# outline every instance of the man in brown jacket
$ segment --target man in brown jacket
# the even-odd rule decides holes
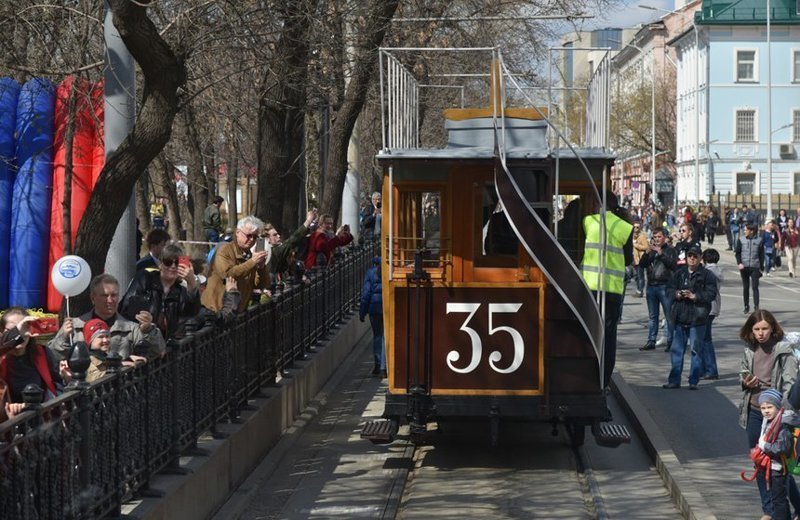
[[[201,302],[204,307],[216,312],[222,309],[225,290],[226,277],[233,277],[237,282],[241,298],[238,311],[243,312],[249,304],[251,295],[256,287],[265,290],[269,287],[271,282],[267,265],[269,258],[269,251],[252,251],[264,225],[261,220],[253,216],[246,216],[239,220],[232,242],[220,244],[215,253],[211,263],[207,286],[201,297]]]

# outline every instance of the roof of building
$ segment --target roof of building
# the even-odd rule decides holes
[[[701,25],[766,25],[767,5],[766,0],[704,0],[701,9],[695,13],[695,23]],[[789,25],[800,24],[800,0],[770,0],[770,23],[777,25]]]

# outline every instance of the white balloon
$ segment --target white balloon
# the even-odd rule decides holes
[[[51,278],[53,285],[57,291],[66,297],[70,297],[75,296],[83,292],[88,286],[91,280],[91,271],[89,265],[83,258],[73,255],[67,255],[57,260],[54,265],[51,272]]]

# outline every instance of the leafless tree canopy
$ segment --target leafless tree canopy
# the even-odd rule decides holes
[[[201,215],[210,197],[218,193],[220,181],[227,181],[228,211],[250,211],[290,232],[309,203],[328,213],[338,214],[346,170],[348,144],[357,124],[359,159],[355,165],[367,193],[378,186],[379,178],[373,158],[380,145],[377,52],[379,46],[499,46],[511,67],[534,82],[556,32],[567,30],[569,22],[558,24],[535,16],[587,13],[616,0],[501,0],[110,0],[115,23],[137,63],[137,121],[133,132],[107,163],[79,231],[75,252],[89,258],[93,268],[99,270],[126,200],[135,192],[140,199],[137,209],[143,228],[149,226],[148,199],[158,195],[169,198],[171,232],[176,235],[184,228],[189,239],[202,237]],[[38,75],[59,82],[71,74],[94,82],[103,78],[103,2],[92,0],[21,0],[0,3],[0,72],[21,82]],[[438,74],[449,72],[489,72],[487,57],[467,56],[456,61],[425,53],[404,53],[401,60],[421,82],[444,81]],[[440,110],[459,102],[450,91],[425,92],[423,140],[433,145],[442,136]],[[175,171],[185,172],[189,188],[185,198],[175,191]],[[474,82],[471,101],[488,103],[485,82]],[[242,203],[237,207],[233,183],[241,185]],[[447,21],[456,18],[493,18],[481,21]]]

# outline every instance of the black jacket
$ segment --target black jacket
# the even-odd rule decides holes
[[[674,273],[667,286],[667,294],[674,299],[671,308],[671,320],[678,325],[701,325],[706,324],[712,303],[716,300],[717,288],[717,277],[701,265],[694,272],[690,272],[687,266],[681,266]],[[687,290],[696,295],[696,299],[692,300],[683,297],[678,291]]]
[[[639,265],[647,270],[647,282],[648,286],[662,286],[668,283],[677,265],[677,253],[673,248],[666,244],[662,248],[662,252],[658,254],[654,251],[648,251],[641,257]]]
[[[169,338],[178,330],[182,319],[193,317],[199,313],[201,307],[199,290],[190,292],[178,282],[172,285],[168,293],[164,294],[159,271],[139,271],[131,282],[120,305],[120,314],[130,320],[135,321],[135,315],[140,309],[137,300],[142,302],[146,301],[149,305],[149,312],[153,315],[154,324],[159,327],[165,339]]]
[[[693,239],[684,240],[677,242],[674,248],[676,252],[679,266],[685,264],[686,260],[686,254],[690,248],[696,248],[701,249],[701,245],[700,241],[695,238],[691,238]]]

